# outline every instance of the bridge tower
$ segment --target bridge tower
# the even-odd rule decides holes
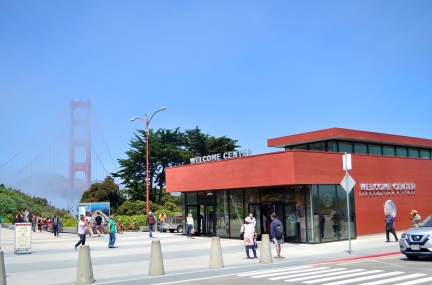
[[[77,190],[82,187],[75,185],[76,181],[76,174],[83,171],[85,179],[85,190],[88,190],[91,184],[91,140],[90,117],[90,100],[82,102],[83,101],[76,102],[71,100],[70,121],[69,152],[69,189],[73,190]]]

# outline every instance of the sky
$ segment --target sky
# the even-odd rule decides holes
[[[240,149],[251,149],[256,154],[280,150],[267,147],[267,139],[332,127],[338,127],[432,139],[431,109],[432,103],[432,1],[133,1],[23,1],[0,1],[0,90],[1,102],[0,123],[1,141],[0,164],[10,158],[40,133],[71,101],[90,100],[102,133],[114,159],[126,158],[129,143],[137,129],[145,129],[141,121],[129,122],[130,117],[142,117],[166,105],[167,110],[156,115],[151,123],[152,128],[179,129],[201,128],[203,132],[215,136],[226,136],[239,141]]]

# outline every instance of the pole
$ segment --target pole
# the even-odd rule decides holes
[[[149,122],[148,118],[148,114],[146,114],[146,215],[150,214],[149,213],[149,149],[148,130]]]
[[[351,245],[350,226],[350,213],[349,198],[350,190],[352,189],[348,189],[348,176],[349,178],[348,171],[348,167],[347,154],[345,151],[345,161],[346,179],[346,184],[347,202],[347,218],[348,224],[347,222],[348,228],[348,232],[349,248],[348,253],[351,254]]]

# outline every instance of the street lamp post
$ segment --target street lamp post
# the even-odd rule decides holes
[[[162,107],[162,108],[153,113],[154,114],[149,118],[148,113],[145,114],[146,118],[145,122],[142,118],[131,118],[130,121],[140,120],[145,124],[146,128],[146,213],[148,216],[149,210],[149,144],[148,135],[149,125],[152,119],[155,115],[158,112],[166,110],[166,107]]]

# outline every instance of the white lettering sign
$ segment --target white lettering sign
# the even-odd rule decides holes
[[[382,183],[368,184],[364,184],[360,184],[360,196],[379,196],[410,195],[416,195],[416,183]]]
[[[199,157],[190,158],[190,163],[192,164],[204,162],[216,161],[224,159],[237,158],[247,156],[251,156],[253,150],[249,149],[245,149],[247,150],[238,150],[226,152],[222,154],[221,153],[215,154]]]

